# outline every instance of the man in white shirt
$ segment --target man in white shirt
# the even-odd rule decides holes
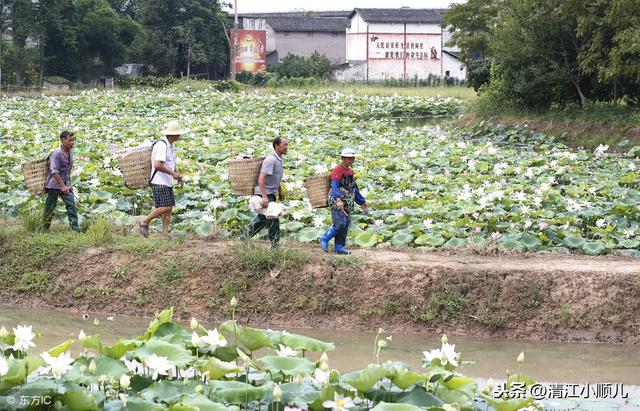
[[[158,217],[162,218],[163,227],[162,236],[169,236],[169,226],[172,209],[175,205],[173,186],[174,178],[181,186],[184,184],[182,175],[178,172],[176,164],[175,148],[174,144],[186,131],[181,129],[178,122],[174,120],[166,124],[165,128],[162,132],[165,138],[155,142],[152,150],[151,161],[152,168],[151,172],[150,181],[153,196],[156,208],[148,216],[141,218],[139,226],[140,232],[144,237],[148,237],[149,233],[149,223],[154,219]]]

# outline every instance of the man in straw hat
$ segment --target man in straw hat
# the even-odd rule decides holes
[[[71,172],[73,164],[72,150],[75,142],[73,133],[68,131],[63,131],[60,135],[60,147],[53,152],[50,157],[50,170],[45,187],[47,195],[44,212],[44,229],[49,230],[57,202],[58,197],[62,198],[65,204],[69,221],[70,227],[73,231],[79,231],[78,222],[78,218],[73,191],[71,184]]]
[[[329,241],[335,237],[334,251],[339,254],[350,254],[351,252],[345,248],[346,241],[351,219],[350,215],[356,204],[360,205],[366,213],[368,210],[368,206],[365,199],[361,194],[356,183],[352,168],[351,168],[355,159],[355,151],[351,149],[343,149],[341,153],[341,163],[335,167],[332,173],[331,180],[331,189],[329,193],[329,205],[331,206],[332,222],[332,226],[320,238],[320,243],[323,250],[328,253]]]
[[[149,223],[154,219],[161,216],[163,228],[162,235],[169,236],[169,226],[172,209],[175,205],[175,201],[173,189],[174,178],[182,186],[184,182],[182,176],[177,169],[174,143],[179,140],[186,131],[182,129],[177,121],[173,120],[165,124],[165,128],[162,132],[164,139],[155,142],[152,150],[151,161],[152,168],[150,182],[153,196],[156,208],[148,215],[140,220],[139,229],[142,236],[148,237],[149,233]]]
[[[276,137],[272,142],[272,152],[267,155],[263,161],[259,175],[258,184],[254,190],[254,195],[262,197],[262,208],[267,209],[270,202],[276,201],[276,193],[280,201],[284,201],[284,192],[281,185],[281,181],[283,177],[283,171],[282,156],[288,152],[288,142],[286,138],[282,137]],[[268,235],[271,243],[272,249],[278,248],[280,235],[279,218],[268,219],[264,214],[258,214],[248,225],[242,238],[245,240],[252,237],[264,227],[268,227]]]

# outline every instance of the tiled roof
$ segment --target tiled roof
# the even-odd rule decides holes
[[[356,8],[351,14],[351,18],[354,14],[358,13],[365,22],[396,23],[441,23],[443,14],[446,13],[446,9],[421,9],[407,8],[385,9],[361,8]]]

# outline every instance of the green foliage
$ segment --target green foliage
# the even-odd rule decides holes
[[[330,77],[331,71],[331,62],[325,55],[321,54],[316,51],[312,55],[307,58],[301,56],[290,54],[284,57],[280,63],[274,67],[274,72],[278,74],[279,76],[289,78],[310,78],[325,79]]]
[[[45,271],[27,271],[20,276],[16,283],[16,289],[19,291],[31,291],[40,294],[46,291],[50,287],[49,280],[49,274]]]
[[[31,233],[42,232],[44,228],[44,224],[42,211],[35,209],[31,209],[23,212],[20,216],[21,223],[24,230]]]
[[[267,271],[272,270],[280,270],[293,269],[309,261],[309,256],[302,251],[291,248],[282,248],[274,250],[257,244],[252,241],[240,243],[237,248],[236,262],[245,275],[252,278],[262,278]]]
[[[106,217],[102,216],[98,216],[90,222],[86,232],[87,240],[88,238],[89,243],[95,246],[100,246],[110,242],[113,240],[113,235],[110,222]]]

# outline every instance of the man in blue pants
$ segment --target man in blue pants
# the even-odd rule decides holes
[[[355,204],[361,205],[364,212],[368,212],[368,205],[359,190],[351,167],[355,159],[355,151],[351,149],[344,149],[341,154],[341,163],[333,170],[331,178],[331,188],[328,199],[332,215],[332,227],[327,230],[324,235],[320,237],[320,243],[323,251],[328,252],[328,244],[331,239],[335,237],[334,251],[339,254],[350,254],[351,252],[345,248],[346,241],[349,228],[351,222],[350,213],[353,211]]]

